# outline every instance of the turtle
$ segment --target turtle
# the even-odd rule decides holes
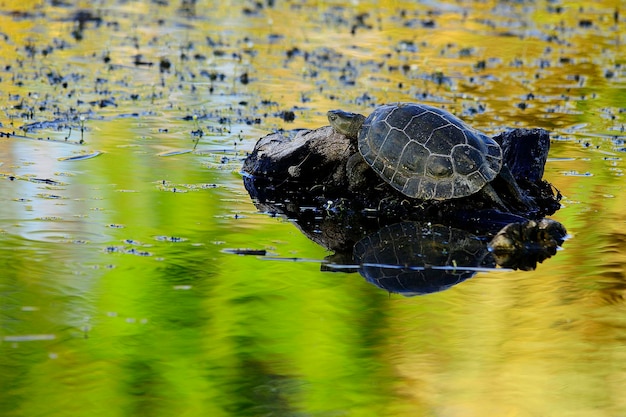
[[[485,188],[490,188],[488,193],[498,206],[505,206],[490,186],[486,187],[501,171],[503,166],[503,152],[498,143],[487,135],[471,127],[447,111],[421,103],[397,103],[378,106],[368,117],[362,115],[341,110],[330,110],[327,114],[330,124],[336,132],[345,135],[358,150],[354,157],[364,160],[388,184],[408,197],[423,200],[446,200],[470,196]],[[355,165],[349,161],[348,170]],[[510,175],[507,181],[514,180]]]

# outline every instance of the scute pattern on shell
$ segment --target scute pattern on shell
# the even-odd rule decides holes
[[[502,162],[502,152],[500,146],[492,139],[467,125],[462,121],[446,111],[426,105],[414,103],[401,103],[380,106],[366,119],[359,133],[358,143],[359,151],[370,166],[389,184],[409,197],[430,200],[442,200],[467,196],[476,193],[486,184],[494,179],[500,171]]]

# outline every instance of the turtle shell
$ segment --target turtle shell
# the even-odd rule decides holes
[[[491,138],[472,128],[456,117],[441,109],[417,103],[401,103],[380,106],[366,118],[359,132],[358,147],[361,154],[370,166],[389,184],[409,197],[428,200],[443,200],[462,197],[474,194],[495,178],[500,171],[502,163],[502,152],[500,146]]]

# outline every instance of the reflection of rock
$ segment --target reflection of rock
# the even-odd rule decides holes
[[[567,234],[563,225],[556,221],[544,218],[539,221],[530,220],[520,223],[511,223],[499,231],[489,244],[498,264],[504,267],[525,270],[532,270],[536,268],[536,264],[554,255],[557,249],[563,242]]]
[[[388,291],[405,295],[423,294],[441,291],[472,277],[479,268],[495,268],[495,263],[488,251],[486,244],[476,236],[463,230],[441,225],[432,225],[428,223],[404,222],[385,227],[357,242],[354,248],[354,262],[359,265],[359,272],[370,282]]]

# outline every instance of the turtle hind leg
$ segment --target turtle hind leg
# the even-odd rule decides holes
[[[507,166],[504,164],[498,176],[494,182],[494,187],[498,187],[499,194],[503,200],[507,202],[517,210],[526,214],[529,214],[537,211],[538,207],[533,198],[528,196],[526,192],[520,187]]]
[[[512,212],[511,210],[504,202],[490,183],[487,183],[478,193],[479,197],[488,202],[494,208],[502,211],[508,213]]]

